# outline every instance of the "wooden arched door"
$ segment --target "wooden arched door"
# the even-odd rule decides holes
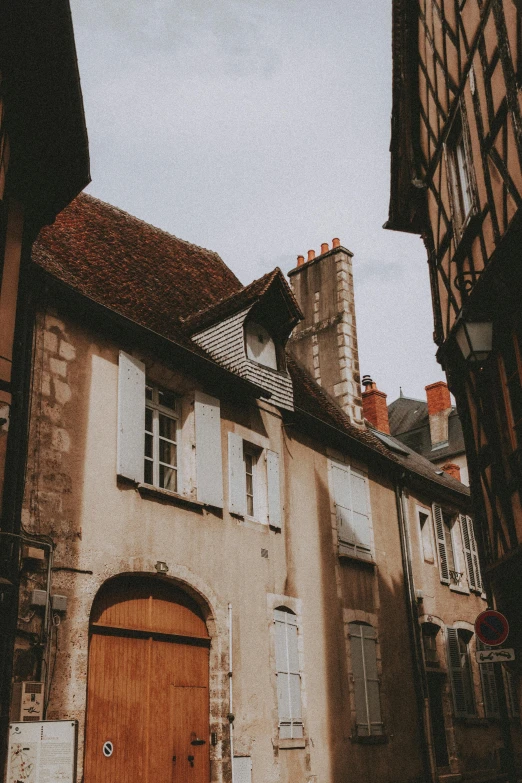
[[[109,581],[96,597],[91,617],[84,782],[92,783],[209,783],[209,639],[204,620],[195,602],[183,592],[160,580],[131,577]]]

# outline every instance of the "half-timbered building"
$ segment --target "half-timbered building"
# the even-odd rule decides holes
[[[449,385],[456,398],[464,432],[477,527],[486,568],[486,580],[498,607],[506,613],[512,625],[508,644],[516,650],[519,672],[522,655],[522,314],[521,302],[522,288],[522,6],[517,0],[395,0],[393,7],[393,88],[391,196],[388,228],[422,235],[428,256],[438,358],[447,372]]]

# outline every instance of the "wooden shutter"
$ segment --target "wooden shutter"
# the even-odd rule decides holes
[[[438,558],[440,577],[440,581],[448,585],[450,581],[445,536],[443,515],[441,507],[437,504],[433,504],[433,515]]]
[[[350,554],[355,554],[356,536],[353,527],[351,510],[352,506],[350,476],[350,470],[349,466],[332,465],[332,470],[334,493],[334,502],[335,500],[339,543],[346,552]]]
[[[476,591],[477,589],[475,574],[475,568],[473,558],[471,539],[468,521],[471,522],[470,518],[465,515],[459,515],[462,536],[468,583],[470,590]]]
[[[361,473],[353,469],[351,471],[351,485],[353,526],[355,531],[357,551],[358,556],[367,559],[371,559],[371,530],[368,497],[368,479]]]
[[[474,577],[477,591],[482,593],[482,582],[478,552],[474,530],[474,525],[470,516],[466,517],[468,530],[469,532],[472,558],[474,571]]]
[[[270,526],[279,529],[281,528],[281,495],[280,480],[279,455],[273,451],[267,450],[266,456],[267,478],[268,508],[268,519]]]
[[[246,473],[244,455],[243,439],[238,435],[229,431],[228,438],[228,461],[229,483],[229,510],[233,513],[239,514],[244,516],[247,510],[246,505]]]
[[[118,423],[117,446],[117,474],[141,484],[144,479],[144,442],[145,390],[145,365],[137,359],[120,350],[119,355],[118,390]]]
[[[337,464],[332,464],[333,486],[338,530],[339,548],[341,554],[350,554],[362,559],[371,560],[371,531],[368,498],[368,485],[367,478],[361,473],[352,469],[348,466]]]
[[[466,717],[468,713],[466,704],[464,678],[461,663],[458,636],[458,631],[454,628],[446,627],[447,638],[448,658],[448,665],[452,690],[455,717]]]
[[[495,664],[489,663],[479,663],[479,669],[483,696],[485,715],[486,718],[500,718],[497,688],[495,677]],[[477,639],[476,648],[480,650],[494,649],[487,646]]]
[[[202,502],[219,508],[223,508],[223,486],[221,440],[220,404],[219,400],[196,390],[195,397],[196,466],[197,474],[197,499]]]
[[[303,733],[301,698],[301,681],[299,663],[297,627],[297,617],[291,613],[276,609],[274,613],[277,681],[278,699],[279,733],[280,739],[291,738],[303,738]]]
[[[376,641],[376,631],[372,626],[356,623],[350,623],[349,628],[356,713],[357,732],[358,736],[370,736],[381,735],[383,731],[380,704],[379,682],[377,670]]]

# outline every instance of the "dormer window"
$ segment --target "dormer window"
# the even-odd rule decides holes
[[[245,336],[247,357],[252,360],[262,365],[270,368],[276,370],[278,369],[277,354],[275,343],[265,327],[253,321],[248,321],[245,327]]]

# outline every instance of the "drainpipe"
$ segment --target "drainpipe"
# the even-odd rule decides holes
[[[228,674],[229,680],[229,712],[228,716],[229,724],[230,748],[231,766],[231,781],[234,783],[234,729],[233,725],[234,721],[233,706],[233,649],[232,644],[233,640],[232,625],[232,604],[228,602],[229,648],[229,670]]]
[[[413,665],[413,680],[417,704],[417,708],[421,730],[422,760],[425,780],[433,783],[436,779],[432,764],[431,738],[429,734],[429,724],[427,720],[427,708],[428,704],[427,691],[427,683],[424,670],[419,626],[410,549],[405,517],[405,499],[403,488],[404,473],[399,479],[395,484],[396,507],[399,529],[408,625]]]

